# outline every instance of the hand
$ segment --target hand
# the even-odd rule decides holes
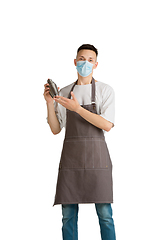
[[[78,112],[78,111],[81,107],[78,102],[73,92],[71,92],[71,97],[72,95],[73,99],[69,99],[61,96],[57,96],[53,99],[64,107],[68,109],[69,110],[73,111]]]
[[[47,102],[49,103],[54,101],[53,100],[53,99],[50,94],[49,91],[50,90],[49,85],[47,82],[44,86],[45,87],[44,92],[44,94],[43,94],[46,101]],[[58,86],[58,91],[60,89]]]

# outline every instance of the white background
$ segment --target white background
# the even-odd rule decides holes
[[[160,239],[159,225],[160,203],[159,183],[160,183],[159,167],[160,119],[159,108],[160,99],[159,94],[160,84],[160,12],[159,1],[152,0],[148,1],[137,0],[131,1],[98,1],[92,0],[70,1],[37,0],[17,1],[6,0],[0,2],[0,79],[1,83],[0,100],[1,116],[0,133],[1,139],[0,186],[1,196],[0,213],[1,225],[0,238],[4,240],[38,239],[49,240],[54,239],[58,240],[62,239],[61,226],[62,226],[61,205],[53,206],[59,162],[64,134],[64,129],[59,135],[53,136],[46,121],[47,112],[46,105],[43,95],[44,88],[47,78],[52,78],[57,84],[61,88],[71,83],[77,79],[77,72],[73,63],[77,49],[82,44],[87,43],[95,45],[99,50],[98,67],[94,72],[94,78],[110,85],[115,90],[116,106],[115,127],[109,132],[105,134],[113,165],[114,199],[113,210],[117,239],[122,240]],[[94,204],[80,204],[79,209],[79,240],[87,239],[100,240],[100,230]]]

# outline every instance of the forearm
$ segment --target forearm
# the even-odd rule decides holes
[[[77,111],[78,114],[86,120],[95,126],[108,132],[112,127],[113,124],[97,114],[95,114],[87,110],[82,107],[79,107],[79,109]]]
[[[47,112],[48,116],[47,117],[48,119],[48,123],[53,134],[58,134],[61,130],[59,122],[55,113],[54,104],[53,102],[48,103],[47,101],[46,105],[47,103]]]
[[[76,112],[82,117],[89,122],[95,126],[108,132],[112,128],[113,124],[97,114],[95,114],[87,110],[80,106],[80,105],[75,97],[73,92],[71,92],[73,99],[69,99],[61,96],[56,96],[55,101],[57,102],[67,109],[71,110],[69,111],[74,111]]]

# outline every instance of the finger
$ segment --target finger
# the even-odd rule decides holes
[[[45,92],[51,91],[50,90],[49,88],[45,88],[44,91]]]
[[[71,94],[74,100],[76,99],[74,93],[72,91]]]
[[[46,85],[45,90],[50,90],[50,88],[51,87],[47,86]]]
[[[66,101],[60,98],[57,98],[57,96],[53,99],[56,99],[54,100],[60,103],[64,103],[65,105]]]
[[[45,94],[43,95],[48,96],[50,94],[49,91],[47,91],[43,93]]]
[[[46,87],[48,85],[49,87],[49,84],[47,83],[43,86]]]
[[[50,94],[48,93],[44,92],[45,93],[42,95],[47,96]]]
[[[46,88],[44,91],[45,92],[47,92],[51,90]]]
[[[49,92],[51,90],[49,88],[45,88],[44,92]]]
[[[68,105],[68,103],[66,101],[61,99],[56,99],[58,100],[54,100],[56,101],[63,106],[67,107],[65,106]]]
[[[68,105],[66,101],[61,99],[54,98],[54,100],[60,104],[64,107],[66,108]]]
[[[59,99],[60,99],[64,101],[68,102],[70,99],[63,97],[58,95],[58,96],[55,97]]]

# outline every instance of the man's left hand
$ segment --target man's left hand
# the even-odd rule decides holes
[[[70,99],[60,96],[53,97],[55,98],[53,99],[64,107],[68,109],[69,110],[73,111],[78,112],[78,111],[81,107],[76,98],[73,92],[71,92],[71,95],[73,99]]]

